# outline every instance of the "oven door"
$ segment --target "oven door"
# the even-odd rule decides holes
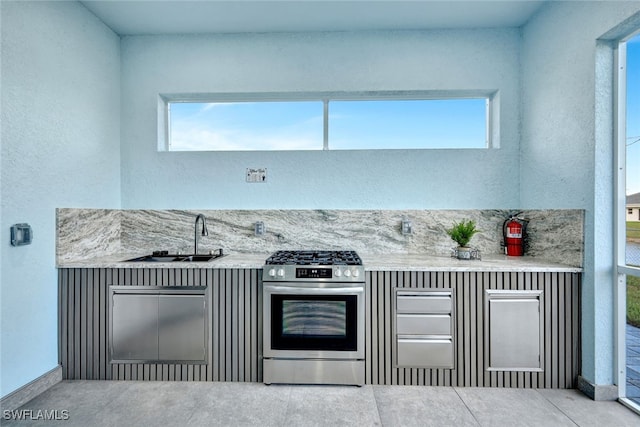
[[[316,286],[312,286],[308,283],[303,287],[293,282],[264,285],[264,357],[347,359],[364,359],[364,284],[334,284],[320,283]]]

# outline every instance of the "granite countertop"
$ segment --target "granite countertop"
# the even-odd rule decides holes
[[[482,260],[460,260],[445,256],[433,256],[418,254],[391,254],[385,255],[367,254],[360,254],[366,270],[381,271],[449,271],[474,272],[582,272],[582,268],[580,267],[551,262],[531,257],[508,257],[504,255],[483,255]]]
[[[124,260],[146,255],[138,253],[121,253],[80,260],[62,260],[57,263],[57,268],[213,268],[217,269],[234,268],[262,268],[264,262],[270,254],[260,253],[234,253],[226,254],[221,258],[207,262],[128,262]]]
[[[583,272],[581,267],[562,264],[531,257],[509,257],[501,255],[483,256],[483,260],[459,260],[446,256],[434,256],[419,254],[370,254],[360,253],[366,271],[445,271],[480,272]],[[208,262],[125,262],[124,260],[143,255],[123,253],[81,260],[65,260],[58,263],[57,268],[211,268],[216,269],[239,268],[262,268],[270,253],[230,253],[219,259]]]

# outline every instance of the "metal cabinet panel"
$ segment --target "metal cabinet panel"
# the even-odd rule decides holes
[[[158,308],[156,295],[126,294],[112,294],[112,347],[112,360],[155,360],[158,356]]]
[[[207,363],[207,316],[206,287],[193,286],[187,287],[110,286],[111,315],[110,334],[111,363],[154,363],[158,362],[171,363]]]
[[[204,295],[171,295],[159,295],[158,300],[158,356],[159,360],[192,361],[206,361],[206,308]]]
[[[487,291],[486,301],[488,334],[486,338],[489,355],[487,365],[487,370],[538,371],[542,371],[542,359],[541,355],[542,343],[542,319],[540,311],[542,291]]]
[[[445,335],[450,336],[452,333],[451,318],[450,314],[433,315],[411,314],[399,314],[395,317],[397,322],[396,331],[398,335],[406,334],[409,335]]]
[[[436,290],[430,289],[419,290],[415,289],[407,290],[396,288],[395,293],[395,324],[394,329],[395,339],[394,343],[396,359],[395,367],[435,368],[450,369],[454,368],[453,309],[453,293],[451,289]]]
[[[397,298],[397,313],[450,313],[452,309],[452,300],[450,296],[443,292],[414,292],[398,291]]]
[[[446,339],[438,340],[432,339],[428,340],[409,338],[398,338],[397,343],[398,350],[397,353],[397,364],[406,367],[437,368],[443,368],[448,369],[453,368],[453,343],[451,339]]]

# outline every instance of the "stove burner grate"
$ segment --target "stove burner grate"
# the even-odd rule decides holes
[[[362,261],[355,251],[336,251],[316,250],[314,251],[278,251],[271,255],[266,261],[266,265],[362,265]]]

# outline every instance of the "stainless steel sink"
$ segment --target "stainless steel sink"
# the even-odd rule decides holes
[[[191,262],[207,262],[222,257],[223,255],[216,254],[212,255],[205,255],[199,254],[197,255],[186,255],[174,260],[174,261]]]
[[[171,262],[176,261],[177,255],[159,256],[147,255],[143,255],[145,256],[142,256],[130,259],[124,260],[126,262]]]
[[[124,260],[124,262],[209,262],[224,256],[222,249],[218,249],[212,254],[172,254],[164,253],[167,251],[158,251],[151,254]]]

